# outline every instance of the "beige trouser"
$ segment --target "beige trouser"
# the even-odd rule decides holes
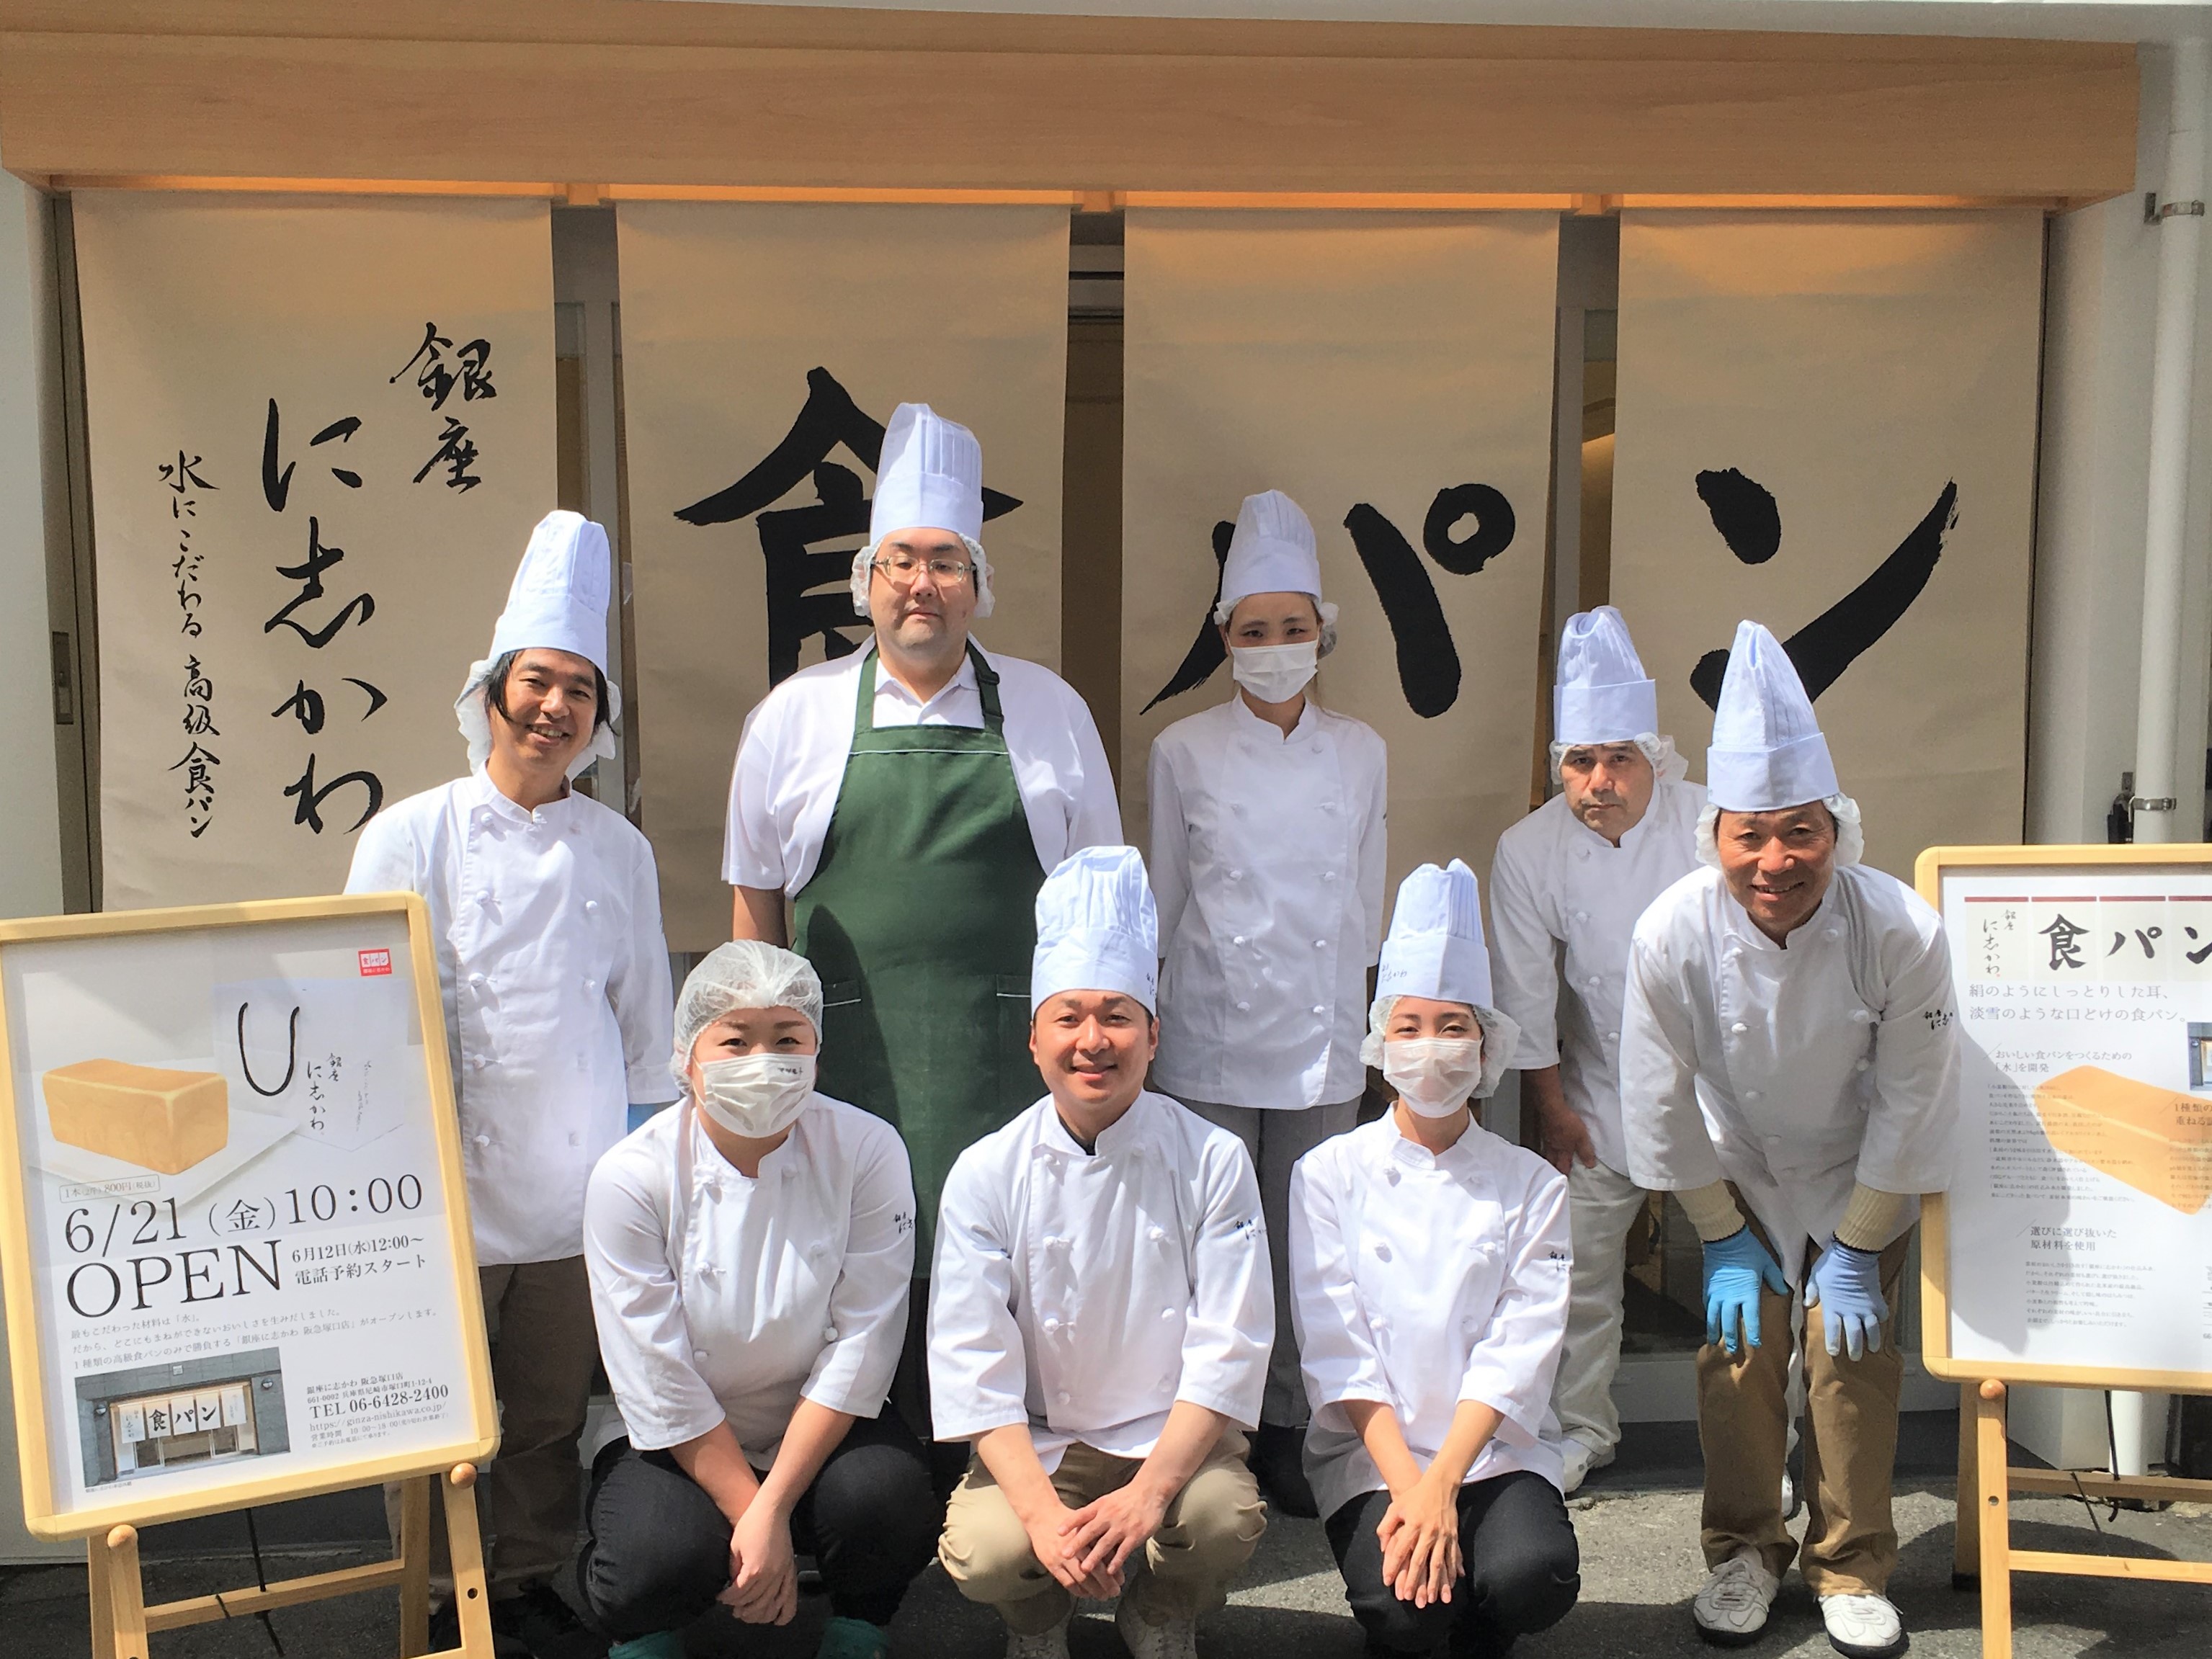
[[[1255,1483],[1244,1462],[1248,1448],[1244,1435],[1230,1428],[1166,1510],[1163,1525],[1145,1547],[1145,1572],[1124,1579],[1151,1622],[1195,1616],[1224,1601],[1227,1585],[1250,1557],[1267,1524]],[[938,1559],[965,1598],[994,1607],[1017,1634],[1041,1634],[1068,1618],[1074,1599],[1038,1562],[1021,1521],[980,1459],[975,1459],[951,1497]],[[1127,1484],[1141,1466],[1139,1460],[1115,1457],[1077,1443],[1068,1448],[1051,1480],[1062,1502],[1073,1510]]]
[[[1803,1348],[1805,1385],[1802,1493],[1808,1519],[1800,1570],[1814,1595],[1883,1594],[1899,1554],[1891,1504],[1903,1362],[1894,1337],[1911,1229],[1881,1253],[1881,1288],[1888,1309],[1881,1348],[1856,1359],[1826,1352],[1823,1316],[1816,1305],[1806,1310]],[[1787,1452],[1792,1298],[1761,1289],[1762,1344],[1734,1359],[1717,1344],[1701,1347],[1697,1364],[1700,1435],[1705,1466],[1702,1540],[1708,1567],[1717,1566],[1746,1546],[1759,1549],[1769,1571],[1779,1577],[1798,1549],[1784,1528],[1780,1495]],[[1772,1249],[1765,1230],[1753,1219],[1753,1232]]]
[[[1291,1311],[1292,1293],[1289,1276],[1289,1188],[1295,1164],[1322,1141],[1357,1127],[1359,1099],[1286,1109],[1237,1107],[1176,1097],[1189,1110],[1239,1137],[1253,1163],[1260,1190],[1267,1240],[1277,1320],[1260,1419],[1264,1425],[1298,1428],[1307,1423],[1310,1414]]]
[[[581,1480],[576,1453],[599,1352],[584,1259],[580,1255],[543,1262],[480,1267],[479,1277],[501,1433],[500,1447],[476,1486],[478,1522],[484,1539],[488,1587],[495,1599],[554,1572],[573,1554],[580,1506]],[[429,1520],[434,1601],[450,1599],[452,1583],[443,1504],[434,1494]],[[395,1540],[399,1530],[399,1486],[386,1486],[387,1517]]]

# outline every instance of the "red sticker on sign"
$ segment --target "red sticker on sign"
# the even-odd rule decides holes
[[[391,951],[387,949],[362,950],[357,952],[360,974],[363,976],[388,975],[392,971]]]

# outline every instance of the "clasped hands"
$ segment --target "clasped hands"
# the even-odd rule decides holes
[[[1056,1501],[1022,1518],[1030,1545],[1040,1565],[1068,1592],[1080,1598],[1104,1600],[1119,1595],[1126,1586],[1128,1560],[1145,1547],[1163,1525],[1170,1496],[1142,1476],[1077,1509]]]

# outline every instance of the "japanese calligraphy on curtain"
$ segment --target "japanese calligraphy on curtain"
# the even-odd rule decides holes
[[[469,664],[481,654],[531,525],[555,503],[555,425],[549,219],[544,204],[80,195],[76,216],[98,574],[104,903],[110,909],[338,890],[357,829],[382,805],[456,775],[466,763],[451,706]]]

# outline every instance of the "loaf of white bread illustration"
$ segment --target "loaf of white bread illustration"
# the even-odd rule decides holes
[[[227,1082],[220,1073],[149,1067],[107,1059],[94,1059],[51,1070],[44,1075],[43,1085],[52,1133],[58,1141],[163,1174],[179,1174],[227,1146],[229,1127]]]
[[[2212,1194],[2212,1100],[2157,1087],[2093,1066],[2078,1066],[2046,1080],[2035,1090],[2035,1106],[2051,1145],[2077,1159],[2180,1212],[2194,1215]]]

